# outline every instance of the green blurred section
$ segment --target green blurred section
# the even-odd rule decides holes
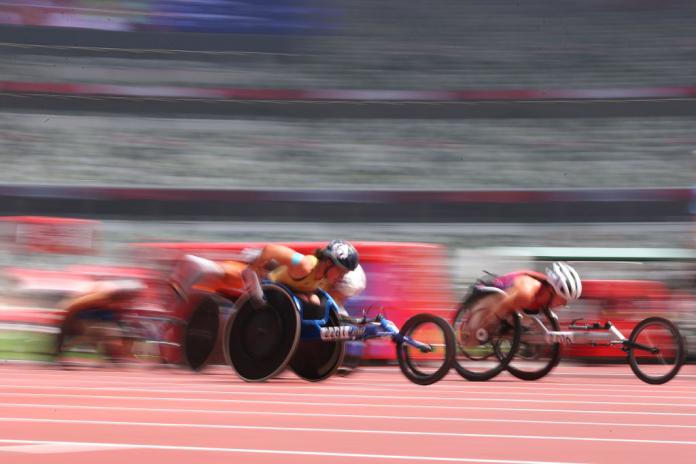
[[[54,357],[57,335],[30,331],[10,330],[0,330],[0,359],[5,360],[46,361],[52,361]]]

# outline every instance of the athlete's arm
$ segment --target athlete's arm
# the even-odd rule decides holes
[[[526,308],[531,307],[534,302],[537,293],[541,287],[541,283],[537,280],[525,275],[516,278],[511,287],[507,289],[506,294],[499,302],[496,313],[500,315],[508,314],[514,311]]]
[[[278,263],[278,265],[287,265],[288,273],[293,279],[301,279],[307,276],[313,270],[314,262],[309,255],[303,255],[288,247],[274,244],[267,244],[262,250],[258,258],[251,264],[252,268],[258,272],[262,269],[264,265],[272,260]]]

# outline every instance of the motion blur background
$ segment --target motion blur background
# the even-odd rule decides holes
[[[141,241],[325,240],[339,236],[351,240],[419,241],[443,244],[449,251],[452,285],[458,293],[484,269],[503,273],[518,265],[543,266],[544,259],[575,258],[585,279],[656,279],[682,295],[679,319],[687,330],[691,325],[695,276],[692,215],[696,138],[696,3],[689,0],[536,0],[526,1],[430,0],[426,1],[300,0],[90,0],[0,1],[0,197],[0,214],[81,217],[102,221],[99,250],[91,256],[56,256],[4,253],[4,264],[44,266],[90,260],[107,263],[133,259],[120,252],[125,244]]]

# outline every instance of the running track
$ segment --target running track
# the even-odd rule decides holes
[[[0,364],[0,462],[7,463],[189,463],[281,463],[285,464],[463,462],[516,463],[614,463],[619,462],[663,464],[696,463],[696,367],[686,365],[676,379],[664,386],[650,386],[633,377],[628,366],[592,367],[565,364],[541,381],[529,384],[504,375],[498,380],[481,383],[466,382],[453,373],[440,383],[425,388],[409,383],[395,367],[366,368],[346,378],[336,377],[319,384],[303,382],[288,373],[263,385],[240,382],[228,367],[215,367],[198,374],[176,369],[114,368],[63,370],[52,367]]]

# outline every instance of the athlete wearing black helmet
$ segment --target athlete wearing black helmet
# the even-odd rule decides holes
[[[304,255],[286,246],[274,244],[265,245],[258,258],[249,266],[261,275],[271,262],[276,267],[265,276],[270,280],[284,284],[294,291],[301,298],[312,303],[319,304],[319,299],[315,294],[316,290],[320,288],[331,292],[348,272],[355,271],[359,263],[359,254],[353,245],[346,241],[340,240],[333,240],[325,247],[317,249],[312,255]]]
[[[341,240],[333,240],[323,249],[318,250],[317,255],[318,258],[328,258],[336,265],[341,267],[349,271],[352,271],[356,269],[359,263],[359,256],[357,250],[348,242]]]

